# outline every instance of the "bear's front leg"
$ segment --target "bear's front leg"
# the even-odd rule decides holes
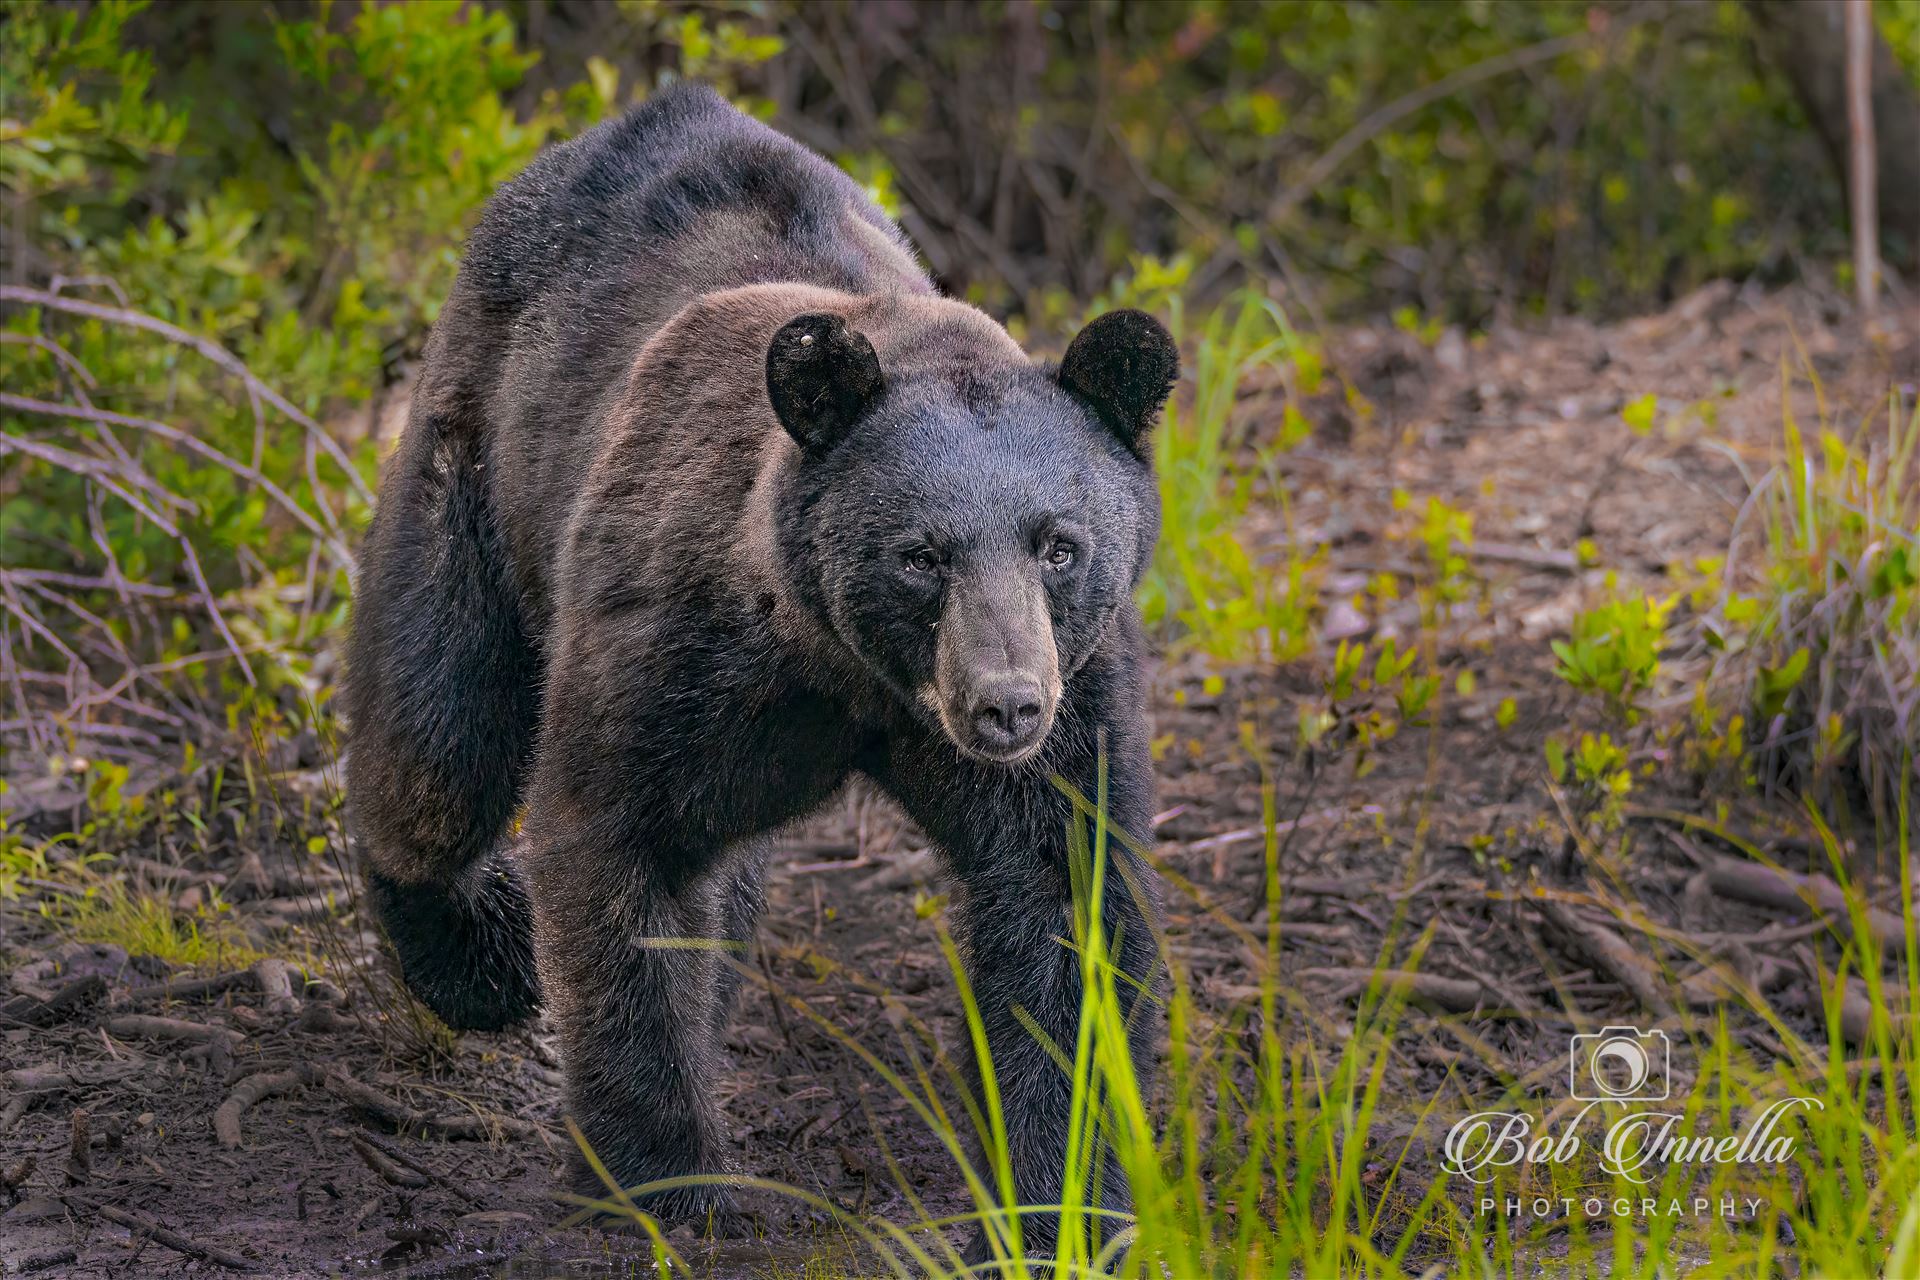
[[[894,748],[885,783],[942,849],[962,890],[955,910],[955,931],[977,1003],[1005,1116],[1010,1165],[1022,1205],[1061,1204],[1071,1112],[1073,1083],[1032,1031],[1035,1025],[1070,1059],[1076,1043],[1082,1004],[1081,956],[1075,948],[1069,829],[1077,819],[1071,799],[1052,780],[1059,776],[1091,801],[1096,795],[1104,740],[1108,823],[1142,840],[1150,834],[1152,779],[1144,717],[1136,708],[1065,707],[1038,759],[1010,768],[964,759],[932,735]],[[1128,1021],[1135,1076],[1145,1091],[1153,1078],[1153,1009],[1133,1007],[1140,992],[1153,990],[1158,962],[1156,891],[1149,867],[1110,833],[1101,916]],[[1095,1186],[1080,1189],[1090,1206],[1123,1212],[1130,1207],[1127,1181],[1111,1150],[1102,1146]],[[1022,1246],[1036,1257],[1055,1251],[1057,1216],[1033,1212],[1022,1219]],[[984,1235],[976,1235],[967,1260],[984,1262],[989,1255]],[[1109,1218],[1092,1233],[1111,1236],[1120,1224]],[[977,1171],[991,1183],[992,1161],[983,1160]],[[978,1097],[979,1063],[974,1063],[971,1082]]]
[[[723,1123],[713,1101],[713,1084],[720,1071],[717,1025],[727,931],[724,885],[711,870],[676,878],[666,874],[675,864],[658,848],[635,843],[617,820],[575,820],[548,830],[537,810],[528,823],[537,958],[561,1045],[568,1112],[611,1177],[626,1189],[670,1177],[720,1175],[728,1172]],[[723,1186],[697,1185],[637,1196],[640,1207],[666,1222],[726,1234],[734,1225],[731,1198]],[[575,1190],[604,1200],[611,1193],[582,1157],[576,1162]]]

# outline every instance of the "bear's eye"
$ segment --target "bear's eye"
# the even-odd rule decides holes
[[[905,561],[907,566],[915,572],[930,573],[939,567],[940,559],[931,549],[921,548],[906,554]]]
[[[1057,568],[1064,568],[1072,564],[1077,555],[1077,548],[1070,541],[1058,540],[1051,544],[1045,553],[1044,559],[1048,565]]]

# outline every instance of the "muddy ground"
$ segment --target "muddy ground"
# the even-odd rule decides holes
[[[1374,411],[1329,391],[1309,406],[1317,433],[1285,459],[1291,527],[1275,505],[1262,521],[1263,557],[1324,546],[1327,637],[1415,630],[1413,607],[1369,617],[1346,603],[1369,577],[1416,564],[1391,494],[1437,495],[1473,513],[1482,596],[1442,633],[1449,672],[1472,671],[1472,691],[1448,693],[1435,724],[1388,742],[1364,779],[1345,755],[1294,756],[1297,710],[1322,689],[1313,663],[1225,668],[1188,656],[1165,663],[1155,686],[1161,742],[1158,856],[1192,887],[1170,892],[1170,939],[1211,1016],[1227,1018],[1255,981],[1244,947],[1196,901],[1242,922],[1261,916],[1261,775],[1246,734],[1274,753],[1288,905],[1282,966],[1335,1044],[1384,939],[1399,917],[1433,933],[1421,970],[1442,980],[1405,1017],[1388,1091],[1409,1116],[1437,1093],[1442,1116],[1509,1087],[1553,1090],[1571,1028],[1687,1016],[1648,1010],[1597,953],[1585,924],[1617,924],[1591,903],[1558,920],[1521,889],[1586,885],[1588,870],[1542,774],[1542,741],[1583,716],[1547,651],[1601,577],[1573,555],[1582,538],[1629,581],[1669,583],[1693,557],[1723,553],[1740,504],[1780,435],[1783,361],[1816,371],[1833,420],[1856,425],[1893,383],[1920,382],[1920,342],[1911,313],[1873,340],[1808,292],[1765,295],[1720,286],[1656,316],[1604,329],[1575,322],[1428,344],[1386,326],[1343,332],[1330,353]],[[34,882],[0,910],[11,982],[0,1017],[0,1261],[6,1273],[100,1278],[208,1273],[242,1267],[273,1276],[631,1275],[645,1248],[634,1236],[569,1226],[551,1191],[567,1145],[552,1044],[539,1033],[433,1039],[356,966],[375,949],[331,854],[308,853],[302,828],[325,836],[329,775],[313,743],[273,755],[280,838],[209,864],[167,846],[99,868],[189,904],[216,892],[263,951],[303,961],[318,981],[271,963],[231,974],[175,972],[147,957],[61,938],[58,881]],[[933,1214],[965,1209],[951,1161],[904,1103],[843,1043],[777,992],[900,1068],[909,1065],[898,1029],[920,1018],[953,1045],[955,994],[936,945],[937,869],[922,840],[876,797],[856,788],[781,846],[756,966],[728,1036],[735,1067],[718,1085],[744,1170],[795,1185],[853,1212],[914,1219],[903,1181]],[[1640,817],[1612,902],[1637,898],[1656,925],[1729,940],[1794,1029],[1814,1034],[1811,981],[1795,962],[1793,914],[1703,890],[1701,870],[1733,852],[1672,822]],[[799,1275],[807,1253],[844,1247],[822,1213],[763,1198],[764,1241],[691,1254],[722,1275]],[[1732,819],[1789,867],[1809,864],[1788,804],[1743,801]],[[1658,760],[1632,798],[1646,810],[1712,811],[1717,797],[1692,793]],[[1641,437],[1622,423],[1623,404],[1657,392],[1665,426]],[[1264,429],[1278,422],[1278,399],[1251,387],[1247,410]],[[1817,412],[1805,381],[1789,394],[1804,422]],[[1670,410],[1711,401],[1715,422]],[[1510,697],[1518,716],[1501,732],[1494,710]],[[1763,1051],[1772,1032],[1758,1025],[1741,1033]]]

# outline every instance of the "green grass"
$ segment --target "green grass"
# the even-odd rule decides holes
[[[1766,777],[1814,791],[1827,804],[1857,806],[1888,830],[1898,803],[1915,804],[1914,757],[1920,741],[1920,406],[1903,411],[1891,395],[1882,421],[1874,415],[1847,434],[1830,425],[1823,395],[1816,439],[1805,440],[1790,410],[1784,422],[1783,464],[1756,489],[1763,532],[1742,603],[1759,613],[1752,634],[1752,659],[1743,670]]]
[[[1314,390],[1322,376],[1315,347],[1295,332],[1279,305],[1251,291],[1212,312],[1196,334],[1183,334],[1182,308],[1173,306],[1173,327],[1192,356],[1185,378],[1193,392],[1170,403],[1153,440],[1162,508],[1161,535],[1155,560],[1141,587],[1140,602],[1145,620],[1177,647],[1193,647],[1220,661],[1297,658],[1307,651],[1316,604],[1317,557],[1288,554],[1282,564],[1263,563],[1250,553],[1246,527],[1261,503],[1277,504],[1283,520],[1288,515],[1285,489],[1276,470],[1281,455],[1304,437],[1309,427],[1293,400]],[[1238,407],[1239,392],[1255,376],[1280,381],[1288,398],[1281,429],[1276,438],[1261,438]]]
[[[1392,1067],[1428,1033],[1407,1019],[1407,990],[1383,973],[1416,968],[1432,935],[1400,899],[1370,986],[1354,1009],[1311,1000],[1284,980],[1279,842],[1272,786],[1264,788],[1266,913],[1251,925],[1217,910],[1169,868],[1167,881],[1232,934],[1243,967],[1232,1006],[1202,1000],[1179,952],[1163,951],[1168,980],[1158,1011],[1170,1032],[1158,1087],[1149,1090],[1131,1065],[1120,984],[1091,903],[1108,889],[1110,841],[1127,839],[1089,810],[1077,839],[1075,936],[1085,992],[1077,1042],[1054,1047],[1075,1099],[1060,1204],[1015,1204],[991,1064],[979,1096],[960,1096],[960,1070],[897,1002],[905,1071],[795,996],[773,992],[894,1089],[949,1155],[973,1208],[959,1220],[937,1217],[887,1154],[910,1214],[899,1221],[855,1217],[807,1192],[751,1178],[728,1181],[799,1197],[835,1221],[840,1239],[800,1269],[804,1277],[969,1274],[949,1240],[984,1222],[996,1258],[980,1273],[1018,1277],[1107,1273],[1138,1277],[1613,1277],[1920,1276],[1920,967],[1915,925],[1911,790],[1881,782],[1870,793],[1891,808],[1878,866],[1898,888],[1905,937],[1892,957],[1869,929],[1858,868],[1828,822],[1849,817],[1809,768],[1805,822],[1852,908],[1837,937],[1809,952],[1823,1016],[1811,1033],[1704,948],[1680,946],[1680,958],[1723,979],[1718,1002],[1685,1001],[1661,1024],[1692,1084],[1660,1108],[1678,1116],[1673,1132],[1712,1144],[1792,1098],[1775,1132],[1794,1144],[1778,1163],[1665,1163],[1643,1183],[1601,1161],[1600,1140],[1619,1112],[1577,1113],[1560,1054],[1512,1073],[1501,1055],[1483,1053],[1489,1073],[1453,1074],[1431,1098],[1397,1094]],[[1835,715],[1860,773],[1913,768],[1882,720],[1865,673],[1914,654],[1917,415],[1904,423],[1895,409],[1885,435],[1826,433],[1810,455],[1789,419],[1785,467],[1758,488],[1758,557],[1712,612],[1694,594],[1695,622],[1719,629],[1725,661],[1700,679],[1756,715],[1805,705],[1800,724]],[[1262,503],[1287,509],[1276,461],[1301,435],[1295,402],[1317,377],[1315,357],[1270,301],[1245,295],[1190,336],[1192,396],[1173,406],[1155,442],[1164,509],[1161,549],[1142,589],[1143,612],[1170,642],[1226,663],[1297,658],[1309,650],[1314,560],[1283,546],[1279,564],[1259,564],[1246,548]],[[1673,732],[1644,706],[1669,638],[1668,600],[1621,597],[1621,614],[1562,647],[1562,675],[1607,696],[1617,727],[1640,743]],[[1446,1137],[1456,1120],[1479,1110],[1520,1116],[1530,1138],[1576,1128],[1582,1147],[1565,1158],[1493,1167],[1484,1186],[1442,1165]],[[1100,1142],[1112,1144],[1134,1193],[1130,1218],[1105,1220],[1091,1184]],[[1280,385],[1291,425],[1262,440],[1235,406],[1253,375]],[[1627,833],[1615,822],[1568,831],[1596,876],[1632,853]],[[631,1197],[612,1185],[595,1207],[642,1222],[663,1268],[686,1266]],[[1637,1202],[1720,1202],[1760,1206],[1751,1221],[1637,1211]],[[1059,1214],[1059,1254],[1045,1261],[1027,1254],[1022,1213]],[[1428,539],[1440,593],[1464,531],[1430,515]],[[940,930],[973,1047],[985,1036],[952,940]],[[1607,876],[1629,944],[1657,956],[1630,921],[1655,918]],[[1587,1034],[1602,1029],[1564,992],[1543,1015]],[[1450,1016],[1440,1025],[1473,1056],[1484,1025]],[[1696,824],[1753,860],[1765,856],[1707,818]],[[1800,647],[1815,654],[1791,682],[1782,673]],[[1539,1219],[1529,1209],[1541,1200],[1578,1211]],[[1423,609],[1423,653],[1439,620]]]
[[[1828,998],[1825,1032],[1804,1039],[1756,992],[1745,990],[1725,1007],[1671,1024],[1676,1063],[1694,1067],[1694,1087],[1659,1108],[1680,1114],[1679,1132],[1711,1140],[1738,1133],[1772,1101],[1805,1096],[1776,1132],[1796,1140],[1791,1158],[1774,1165],[1669,1163],[1644,1186],[1598,1163],[1599,1125],[1579,1128],[1585,1150],[1567,1161],[1499,1169],[1484,1188],[1439,1167],[1436,1154],[1455,1116],[1432,1099],[1397,1097],[1386,1086],[1389,1062],[1409,1046],[1402,992],[1377,979],[1344,1027],[1337,1012],[1311,1006],[1281,979],[1279,833],[1270,787],[1266,798],[1267,917],[1255,927],[1230,921],[1257,991],[1227,1018],[1202,1009],[1189,973],[1173,954],[1164,1008],[1171,1036],[1163,1086],[1151,1097],[1129,1062],[1120,987],[1090,902],[1105,888],[1107,841],[1122,838],[1096,819],[1082,849],[1075,932],[1085,987],[1079,1042],[1059,1048],[1076,1098],[1062,1203],[1031,1207],[1061,1214],[1061,1247],[1048,1272],[1024,1252],[990,1068],[982,1095],[956,1117],[941,1100],[952,1064],[924,1061],[926,1039],[912,1037],[916,1073],[901,1074],[796,998],[789,1006],[829,1031],[901,1095],[949,1151],[996,1248],[991,1274],[1240,1277],[1457,1275],[1602,1277],[1711,1276],[1909,1276],[1920,1259],[1920,1025],[1889,1010],[1920,1008],[1920,941],[1914,935],[1910,844],[1900,842],[1905,957],[1887,971],[1857,895],[1841,964],[1821,976]],[[752,1178],[733,1184],[786,1192],[827,1211],[866,1252],[859,1264],[817,1259],[804,1275],[967,1275],[943,1233],[951,1220],[858,1220],[809,1193]],[[1531,1079],[1475,1096],[1474,1109],[1524,1114],[1535,1132],[1561,1133],[1570,1119],[1562,1057]],[[1586,1219],[1586,1201],[1760,1200],[1759,1216],[1736,1226],[1709,1218]],[[1095,1136],[1112,1143],[1134,1191],[1132,1219],[1094,1223],[1092,1176]],[[1480,1212],[1480,1200],[1573,1198],[1583,1210],[1557,1223]],[[1873,1013],[1866,1034],[1850,1047],[1842,1033],[1840,991],[1863,975]],[[624,1190],[597,1205],[645,1224],[664,1266],[684,1265]],[[974,1044],[985,1035],[957,961],[954,973]],[[1742,1030],[1760,1024],[1783,1052],[1756,1057]],[[986,1168],[969,1161],[967,1136],[985,1136]],[[1414,927],[1403,915],[1390,930],[1404,938]],[[902,1175],[899,1187],[917,1209],[916,1189]],[[1425,936],[1411,940],[1416,964]]]
[[[81,896],[56,899],[42,908],[59,933],[75,941],[116,945],[132,956],[151,956],[175,969],[205,969],[224,972],[246,967],[262,957],[235,922],[216,907],[183,914],[161,897],[133,892],[115,881],[87,889]]]

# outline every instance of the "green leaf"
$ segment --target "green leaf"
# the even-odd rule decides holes
[[[1636,435],[1646,435],[1651,431],[1655,423],[1658,406],[1657,396],[1653,393],[1647,393],[1627,403],[1621,411],[1622,420]]]

